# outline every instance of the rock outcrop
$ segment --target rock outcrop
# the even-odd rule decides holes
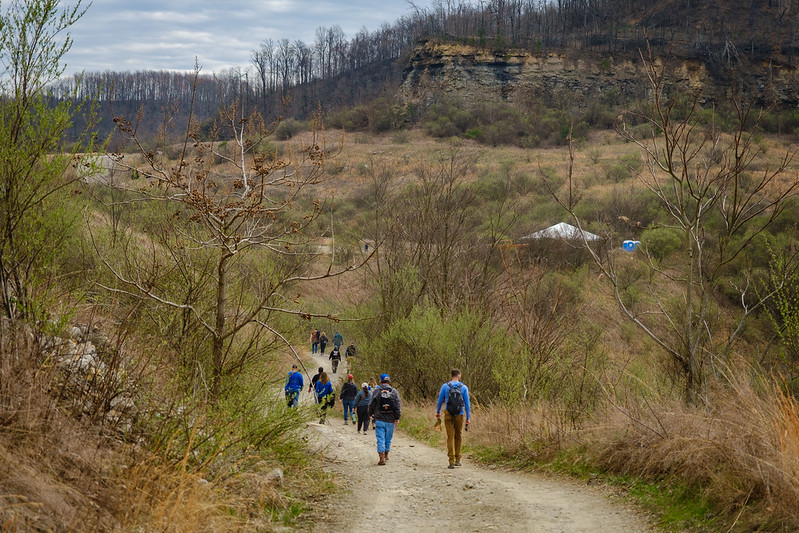
[[[641,60],[594,56],[571,57],[559,53],[537,54],[519,50],[493,50],[460,44],[446,44],[427,40],[417,46],[403,75],[401,97],[407,102],[425,103],[442,94],[468,107],[480,102],[501,100],[524,103],[533,98],[558,105],[586,106],[593,101],[609,98],[624,100],[644,98],[651,89]],[[730,76],[745,77],[744,85],[758,103],[765,106],[775,103],[779,107],[787,108],[799,106],[799,73],[793,68],[774,65],[739,66],[743,75],[730,72],[720,75],[711,73],[702,61],[683,59],[670,62],[669,82],[683,84],[695,89],[702,89],[704,100],[711,101],[722,98],[730,86]]]

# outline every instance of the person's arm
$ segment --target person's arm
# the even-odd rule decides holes
[[[397,425],[401,416],[401,399],[399,394],[397,390],[395,388],[394,393],[396,398],[396,402],[397,406],[395,413],[396,414],[394,422],[395,425]]]
[[[466,418],[466,424],[470,423],[470,398],[469,394],[468,389],[464,384],[463,389],[464,407]]]
[[[436,418],[440,418],[441,408],[446,399],[447,389],[447,384],[445,383],[441,388],[438,398],[436,408]]]

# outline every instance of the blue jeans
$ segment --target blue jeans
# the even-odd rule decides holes
[[[355,404],[354,400],[342,400],[344,415],[344,419],[345,423],[348,419],[348,416],[355,420],[355,409],[354,411]]]
[[[295,391],[286,391],[285,393],[288,405],[290,408],[298,406],[298,400],[300,392],[299,390]]]
[[[394,429],[394,423],[376,420],[374,424],[377,443],[377,449],[378,453],[381,453],[390,451],[391,442],[393,437]]]
[[[313,342],[312,345],[312,353],[315,354],[318,352],[319,343],[317,342]]]

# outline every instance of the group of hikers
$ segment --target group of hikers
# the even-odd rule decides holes
[[[339,393],[342,404],[344,425],[357,425],[356,433],[368,434],[370,422],[373,423],[379,459],[377,464],[383,466],[388,460],[393,435],[401,416],[401,401],[399,392],[391,386],[391,377],[387,374],[381,374],[378,385],[374,379],[362,383],[360,389],[356,385],[353,374],[348,374],[347,379],[342,385]],[[448,468],[452,469],[461,466],[462,432],[468,430],[471,417],[471,407],[468,388],[462,383],[460,370],[453,368],[449,381],[442,384],[438,397],[435,416],[437,425],[441,424],[441,411],[444,406],[444,426],[447,434]],[[319,424],[325,424],[328,410],[335,406],[335,393],[329,375],[319,366],[317,374],[313,376],[308,391],[313,394],[320,413]],[[289,407],[296,407],[304,381],[295,363],[287,377],[284,389]],[[319,343],[323,355],[327,337],[315,329],[311,336],[312,353],[316,353],[314,339]],[[342,338],[338,331],[334,337],[334,350],[338,351]],[[335,373],[341,355],[336,359],[330,358]],[[354,344],[352,353],[347,349],[347,355],[354,355]],[[336,335],[339,341],[336,346]]]
[[[319,353],[324,356],[328,341],[326,333],[317,329],[311,330],[310,339],[312,354]],[[333,347],[328,357],[331,362],[332,368],[332,372],[336,374],[338,366],[341,361],[342,357],[340,349],[343,342],[343,337],[339,332],[335,332],[332,339]],[[356,345],[350,344],[346,349],[344,356],[348,357],[356,355]]]

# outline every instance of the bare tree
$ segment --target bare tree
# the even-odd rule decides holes
[[[321,211],[320,203],[306,194],[321,180],[323,164],[327,156],[318,121],[309,144],[283,157],[263,145],[275,126],[266,126],[256,113],[244,118],[236,101],[223,107],[217,128],[229,132],[233,150],[222,149],[225,143],[201,141],[193,127],[186,132],[174,160],[146,148],[136,136],[135,125],[119,117],[117,127],[142,153],[147,164],[137,172],[147,182],[143,187],[128,187],[130,205],[143,202],[160,207],[128,233],[133,245],[115,259],[101,252],[101,258],[119,282],[109,290],[140,298],[182,314],[198,328],[206,332],[210,362],[209,394],[214,401],[224,392],[224,377],[237,375],[272,344],[285,339],[275,322],[275,314],[293,314],[308,318],[312,315],[298,308],[289,290],[301,281],[332,276],[355,267],[333,272],[332,265],[317,275],[308,275],[309,264],[315,256],[309,252],[310,227]],[[238,170],[233,174],[216,174],[214,160]],[[125,158],[115,155],[119,165],[130,167]],[[183,290],[191,286],[191,295]]]
[[[652,92],[651,108],[638,116],[650,126],[648,135],[640,135],[623,120],[618,125],[618,133],[639,147],[646,159],[646,169],[640,176],[645,189],[656,197],[669,216],[671,227],[681,234],[683,242],[678,263],[663,267],[649,256],[650,278],[658,277],[681,288],[676,298],[668,299],[652,291],[650,307],[633,306],[623,294],[625,282],[612,253],[605,259],[585,244],[613,288],[620,310],[666,352],[682,380],[686,402],[700,403],[707,370],[714,357],[727,356],[742,332],[746,321],[774,292],[755,299],[752,264],[742,260],[748,247],[789,206],[799,190],[797,175],[786,176],[793,154],[788,152],[773,166],[765,163],[763,152],[754,141],[759,115],[737,98],[731,100],[737,118],[735,130],[727,134],[713,123],[707,124],[699,114],[699,95],[682,87],[668,87],[667,64],[642,56]],[[713,301],[721,288],[738,295],[740,306],[734,326],[728,330],[720,324],[719,310]],[[570,196],[556,195],[556,199],[571,213],[578,225],[583,224],[574,210],[578,199],[570,170],[568,189]],[[740,273],[733,279],[724,271],[733,267]]]

